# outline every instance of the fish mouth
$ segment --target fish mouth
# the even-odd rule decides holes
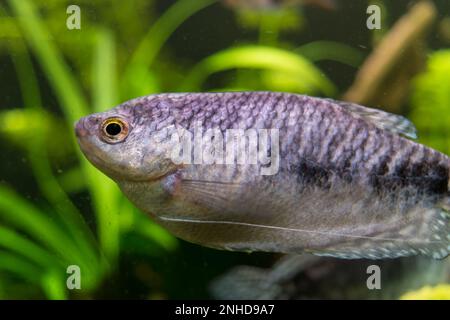
[[[125,178],[120,173],[112,169],[107,165],[108,161],[102,156],[89,140],[89,136],[84,127],[78,122],[75,130],[79,147],[85,158],[95,167],[103,173],[114,180]]]
[[[174,171],[170,172],[169,172],[156,176],[150,176],[146,178],[131,178],[129,177],[114,179],[120,186],[120,182],[125,182],[129,184],[150,184],[161,181],[168,176],[174,173]]]
[[[124,167],[122,171],[120,168],[121,167],[113,169],[107,165],[108,160],[103,157],[96,149],[93,145],[84,139],[83,140],[83,136],[78,136],[78,143],[82,152],[89,162],[95,167],[103,173],[115,181],[123,181],[135,183],[151,183],[159,181],[163,179],[169,175],[175,172],[178,168],[173,169],[164,171],[159,174],[151,173],[146,174],[142,173],[142,175],[138,176],[124,174],[122,173],[128,169]]]
[[[95,167],[109,176],[112,175],[112,171],[105,166],[104,164],[106,161],[96,152],[95,148],[92,147],[92,145],[83,139],[82,140],[83,136],[77,134],[78,142],[80,148],[83,154],[90,163],[95,166]]]
[[[168,169],[170,170],[165,170],[158,174],[150,174],[150,173],[141,177],[130,177],[128,176],[120,180],[135,183],[152,183],[160,181],[169,176],[177,172],[180,168],[180,166],[175,166],[175,167]]]

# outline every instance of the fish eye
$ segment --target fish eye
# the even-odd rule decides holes
[[[128,124],[124,120],[120,118],[115,117],[113,118],[109,118],[105,120],[102,124],[102,137],[105,142],[110,143],[115,143],[123,141],[127,137],[129,129]]]
[[[119,134],[122,130],[122,126],[118,123],[112,122],[113,123],[109,123],[105,128],[106,133],[110,136],[115,136]]]

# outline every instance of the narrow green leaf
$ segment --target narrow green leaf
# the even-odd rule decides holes
[[[14,274],[30,282],[35,284],[39,284],[41,279],[42,273],[42,269],[20,257],[13,254],[0,251],[0,270],[9,272]]]
[[[26,38],[31,46],[39,61],[45,71],[49,81],[53,87],[69,123],[71,125],[82,116],[86,115],[89,111],[88,105],[77,82],[74,78],[70,69],[52,40],[51,35],[44,25],[40,20],[33,2],[26,0],[9,0],[8,2],[15,13]]]
[[[196,91],[200,90],[203,83],[211,74],[225,70],[243,68],[252,69],[271,70],[284,73],[288,76],[299,79],[312,90],[320,91],[328,96],[332,96],[336,90],[334,86],[321,71],[306,59],[300,55],[281,49],[262,46],[242,46],[221,51],[206,58],[194,67],[181,86],[179,91]]]
[[[194,1],[190,0],[181,0],[174,3],[154,24],[149,30],[140,43],[130,60],[128,67],[130,70],[134,70],[133,66],[137,65],[142,68],[148,68],[151,64],[163,45],[169,37],[184,21],[195,13],[217,1],[215,0],[198,0]]]
[[[43,267],[50,268],[56,268],[62,266],[62,261],[57,257],[38,245],[14,231],[1,226],[0,227],[0,246],[23,256]]]
[[[184,21],[197,12],[217,1],[215,0],[181,0],[174,3],[152,26],[140,42],[137,48],[133,53],[129,62],[124,71],[123,82],[124,95],[126,99],[137,96],[145,95],[154,92],[158,89],[155,79],[149,69],[160,50],[170,36]]]
[[[53,174],[45,147],[46,141],[46,131],[41,134],[35,135],[31,138],[25,140],[33,140],[27,146],[31,165],[34,175],[42,193],[53,206],[67,229],[79,246],[81,251],[94,263],[97,259],[95,248],[95,240],[91,232],[82,218],[78,211],[59,184]],[[22,41],[17,41],[10,45],[11,54],[16,68],[27,112],[39,115],[43,118],[46,114],[43,108],[39,88],[33,66],[26,47]],[[21,54],[14,54],[15,49],[20,49]],[[26,126],[30,126],[27,122]],[[37,123],[43,122],[42,120]]]
[[[121,194],[115,183],[89,164],[87,164],[85,169],[89,176],[89,187],[93,197],[94,204],[97,220],[99,240],[102,251],[108,258],[112,262],[116,260],[119,252],[119,239],[118,204]],[[93,83],[94,109],[99,112],[112,107],[117,101],[117,85],[115,47],[115,42],[112,34],[104,29],[100,29],[97,35],[97,43],[93,66]]]
[[[361,65],[364,60],[365,54],[359,50],[350,46],[338,42],[328,41],[314,41],[301,46],[294,51],[303,56],[309,60],[313,62],[319,61],[326,60],[336,61],[356,68]]]
[[[86,264],[83,256],[79,253],[78,249],[61,229],[47,216],[11,190],[0,184],[0,217],[4,220],[10,223],[31,235],[34,238],[40,241],[45,245],[56,252],[58,255],[68,261],[76,261],[81,264]]]

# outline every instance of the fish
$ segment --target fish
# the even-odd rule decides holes
[[[75,124],[75,133],[82,152],[93,165],[116,182],[123,193],[134,205],[174,235],[186,241],[216,249],[249,252],[255,251],[294,254],[304,253],[346,259],[381,259],[420,255],[443,260],[450,252],[450,158],[444,154],[417,142],[417,129],[406,117],[352,103],[297,94],[263,91],[257,92],[182,93],[160,93],[132,99],[104,112],[92,114],[82,118]]]

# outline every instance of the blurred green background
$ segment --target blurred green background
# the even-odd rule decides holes
[[[90,165],[77,149],[72,126],[80,116],[108,109],[131,98],[158,92],[247,90],[285,91],[337,98],[345,97],[378,45],[390,32],[392,27],[417,1],[300,1],[128,0],[67,1],[59,0],[1,0],[0,5],[0,278],[0,299],[130,298],[151,299],[180,298],[209,298],[208,285],[213,278],[237,264],[270,265],[275,257],[269,254],[248,254],[217,251],[190,244],[174,238],[132,206],[122,195],[114,183]],[[401,55],[404,67],[391,66],[383,79],[384,86],[375,88],[374,96],[356,101],[409,116],[418,127],[420,141],[450,155],[450,48],[450,2],[436,0],[432,21],[425,35],[408,43],[408,55]],[[382,30],[368,30],[366,9],[370,3],[382,7]],[[68,290],[66,286],[66,267],[77,264],[82,270],[81,290]],[[68,30],[66,9],[71,3],[81,7],[81,30]]]

